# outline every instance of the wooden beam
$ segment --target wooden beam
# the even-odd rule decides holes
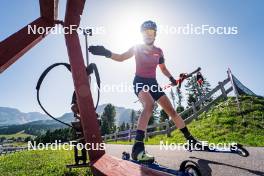
[[[222,93],[225,99],[227,99],[227,95],[224,87],[222,82],[218,82],[219,85]]]
[[[57,21],[58,13],[58,0],[39,0],[40,9],[40,13],[41,17],[50,22],[53,23],[54,23],[56,19]]]
[[[85,66],[78,34],[74,29],[73,31],[66,31],[65,35],[65,39],[68,53],[69,59],[71,65],[72,75],[74,83],[74,86],[77,98],[78,106],[80,111],[81,123],[83,129],[84,135],[85,140],[87,144],[96,146],[102,144],[102,140],[99,128],[99,124],[97,118],[91,93]],[[68,0],[67,2],[65,20],[64,27],[69,29],[71,25],[78,27],[80,22],[80,17],[84,8],[85,0]],[[88,150],[89,158],[91,162],[95,161],[105,154],[105,150],[103,149],[99,150],[95,147]]]
[[[97,171],[96,172],[96,176],[102,176],[100,175],[107,176],[171,176],[171,174],[169,174],[155,170],[146,167],[126,160],[121,159],[105,154],[98,160],[92,164],[92,168]]]
[[[58,12],[58,0],[39,0],[40,6],[40,11],[41,17],[32,22],[24,27],[20,30],[7,38],[1,42],[0,43],[0,73],[4,71],[6,69],[24,54],[39,42],[47,35],[51,28],[55,26],[55,20],[57,20]],[[45,33],[30,33],[28,29],[29,26],[45,29]]]
[[[12,64],[20,57],[24,54],[44,38],[49,31],[48,27],[52,27],[55,25],[51,23],[48,23],[47,21],[40,17],[26,26],[24,27],[20,30],[7,38],[0,43],[0,73],[4,71],[6,69]],[[33,27],[36,26],[36,28],[42,27],[41,28],[47,29],[45,33],[43,34],[37,33],[33,34],[28,31],[28,27],[29,25]]]

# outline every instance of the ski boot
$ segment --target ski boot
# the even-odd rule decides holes
[[[132,150],[132,154],[131,155],[133,160],[137,161],[141,163],[149,164],[154,162],[155,159],[154,156],[153,156],[149,154],[145,151],[145,147],[143,142],[136,142],[133,146]]]

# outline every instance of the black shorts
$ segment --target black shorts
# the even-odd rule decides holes
[[[154,78],[146,78],[140,77],[136,75],[133,82],[134,91],[137,96],[141,90],[146,91],[147,91],[151,94],[152,98],[156,101],[165,94],[162,89],[158,84],[156,79]]]

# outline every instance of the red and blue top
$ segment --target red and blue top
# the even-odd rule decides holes
[[[145,48],[143,45],[137,45],[135,46],[134,47],[134,51],[136,63],[136,75],[140,77],[147,78],[156,78],[156,71],[157,65],[162,63],[164,62],[163,53],[161,49],[155,46],[153,46],[150,50]],[[162,58],[162,62],[161,60]]]

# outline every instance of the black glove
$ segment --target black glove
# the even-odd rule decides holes
[[[177,81],[171,76],[170,78],[169,76],[169,79],[172,84],[173,85],[177,85]]]
[[[104,57],[110,58],[112,56],[112,52],[111,51],[104,48],[104,46],[90,46],[88,50],[90,50],[88,51],[95,55],[106,56]]]

